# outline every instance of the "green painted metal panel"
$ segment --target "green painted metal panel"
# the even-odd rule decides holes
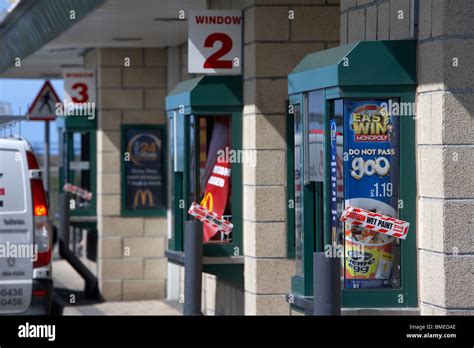
[[[398,40],[396,41],[361,41],[348,55],[348,66],[345,66],[342,62],[338,64],[339,82],[339,86],[376,86],[399,85],[412,85],[416,84],[416,40]]]
[[[97,129],[97,113],[94,119],[90,119],[86,117],[78,116],[70,116],[64,117],[62,116],[57,118],[56,121],[57,128],[68,129],[81,129],[86,130],[91,129],[89,130]]]
[[[294,122],[293,115],[288,112],[287,115],[286,126],[287,148],[287,223],[288,227],[287,240],[287,258],[293,258],[296,256],[295,249],[295,235],[294,231],[295,217],[295,178],[293,167],[294,161]],[[293,201],[293,205],[289,203]],[[295,105],[296,103],[291,104]]]
[[[339,63],[345,57],[359,44],[359,42],[355,42],[345,45],[336,47],[322,51],[312,53],[307,55],[290,73],[290,75],[292,74],[310,71],[310,70],[314,70]]]
[[[184,159],[189,158],[189,115],[209,116],[214,115],[229,115],[232,121],[231,134],[233,150],[242,150],[242,80],[240,76],[203,76],[182,82],[166,97],[166,106],[168,118],[175,117],[182,114],[183,118],[175,131],[176,143],[183,143],[183,148],[178,150],[183,152],[183,172],[174,170],[173,175],[175,200],[172,208],[174,216],[173,238],[169,242],[169,249],[174,250],[182,250],[184,241],[183,225],[187,212],[179,206],[179,200],[184,199],[186,206],[190,206],[189,197],[189,185],[188,164]],[[233,192],[231,197],[234,217],[234,230],[232,243],[223,244],[206,244],[203,251],[205,256],[234,256],[243,255],[243,238],[242,234],[243,226],[242,168],[240,163],[232,163],[232,182]],[[221,276],[225,276],[225,270],[229,265],[222,265],[222,267],[212,266],[206,266],[207,272]],[[239,266],[236,274],[241,273],[242,266]],[[236,279],[235,273],[229,278]]]
[[[191,104],[191,93],[194,89],[204,77],[193,78],[195,79],[186,80],[181,82],[167,95],[166,100],[166,110],[170,111],[171,110],[178,109],[178,110]]]
[[[67,30],[96,8],[104,3],[106,0],[37,0],[33,1],[22,1],[6,19],[0,26],[0,74],[13,66],[17,57],[24,59]],[[75,10],[75,20],[70,19],[69,14],[71,10]]]
[[[362,41],[310,54],[303,59],[288,76],[288,85],[289,95],[313,90],[338,86],[376,86],[399,85],[411,85],[416,84],[416,40],[394,40],[392,41]]]
[[[178,84],[174,90],[166,97],[166,108],[168,111],[190,107],[192,108],[207,107],[217,108],[222,107],[242,107],[242,80],[240,76],[203,76],[193,79],[184,81]]]

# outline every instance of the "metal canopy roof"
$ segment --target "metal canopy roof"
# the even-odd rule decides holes
[[[342,88],[346,86],[375,86],[412,85],[416,84],[416,42],[412,40],[396,40],[392,41],[361,41],[307,55],[294,69],[288,76],[288,90],[290,95],[296,93],[337,86]]]
[[[92,48],[156,48],[179,45],[185,43],[187,38],[187,20],[177,18],[181,9],[187,14],[190,9],[199,10],[207,8],[207,0],[49,0],[22,0],[0,25],[0,73],[2,78],[61,78],[63,69],[69,67],[82,67],[84,62],[83,53]],[[21,68],[14,67],[16,57],[21,57]],[[69,16],[71,10],[75,11],[76,20],[71,20]]]
[[[79,21],[95,8],[104,3],[105,0],[67,0],[33,1],[21,1],[13,12],[1,23],[0,29],[0,73],[6,70],[15,64],[15,58],[25,58],[41,48],[41,46],[57,37],[61,33]],[[70,11],[75,10],[75,20],[70,20]]]
[[[182,107],[186,108],[189,107],[193,108],[198,107],[208,107],[214,109],[220,107],[242,107],[242,80],[240,76],[202,76],[200,77],[184,81],[178,84],[170,93],[166,98],[166,110],[174,110]]]

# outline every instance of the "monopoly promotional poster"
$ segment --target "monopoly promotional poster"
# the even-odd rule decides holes
[[[347,158],[344,175],[345,206],[352,206],[393,217],[397,217],[399,178],[399,134],[398,119],[387,112],[388,100],[368,100],[366,101],[345,101],[344,107],[345,127],[345,132],[346,137],[344,151]],[[389,280],[391,276],[394,260],[394,254],[393,249],[395,238],[372,230],[351,225],[346,223],[345,231],[346,253],[345,272],[346,286],[351,288],[378,287],[385,287],[398,284],[398,280],[391,284]],[[361,246],[364,253],[360,254]]]

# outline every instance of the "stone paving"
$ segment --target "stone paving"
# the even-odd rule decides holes
[[[63,315],[166,315],[181,315],[182,313],[177,303],[171,301],[161,300],[146,300],[142,301],[129,301],[107,302],[93,305],[79,306],[69,306],[64,308]],[[55,260],[53,263],[53,276],[55,287],[67,288],[73,290],[78,290],[83,289],[84,283],[82,279],[68,263],[64,260]]]

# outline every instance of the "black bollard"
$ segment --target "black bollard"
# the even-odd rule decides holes
[[[203,226],[201,222],[197,221],[187,221],[185,224],[185,242],[184,246],[185,262],[185,294],[183,315],[195,316],[202,315],[201,308],[202,284],[202,268],[203,246]]]
[[[59,234],[58,239],[61,241],[69,248],[69,229],[70,225],[69,210],[69,192],[61,192],[59,195]]]
[[[340,268],[340,259],[337,257],[327,257],[324,252],[315,252],[313,255],[313,294],[314,298],[313,307],[313,315],[319,315],[336,316],[341,315],[341,291]]]

